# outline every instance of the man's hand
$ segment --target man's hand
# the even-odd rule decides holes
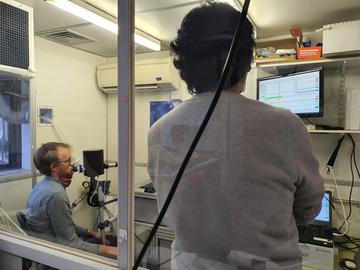
[[[105,244],[108,245],[113,246],[117,244],[114,244],[114,241],[116,242],[116,237],[114,236],[110,233],[105,233]],[[100,232],[92,231],[87,232],[93,237],[97,239],[102,241],[101,234]],[[114,238],[115,240],[113,240]]]
[[[101,235],[100,232],[93,231],[89,231],[89,233],[92,237],[100,239]]]
[[[89,235],[90,234],[94,237],[100,239],[101,239],[101,233],[96,231],[89,231]],[[109,233],[105,233],[105,236],[109,236],[107,235],[111,236],[113,234]]]

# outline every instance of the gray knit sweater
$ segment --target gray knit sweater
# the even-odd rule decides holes
[[[318,162],[312,154],[311,141],[305,126],[297,116],[286,110],[278,109],[230,92],[223,92],[217,107],[185,172],[174,199],[165,218],[165,223],[174,230],[176,238],[173,244],[173,266],[179,269],[235,269],[234,264],[241,269],[301,269],[302,256],[298,246],[298,234],[296,224],[306,224],[311,222],[320,210],[324,187],[324,183],[318,171]],[[213,97],[213,92],[194,96],[157,121],[150,131],[148,139],[149,146],[148,171],[157,191],[159,208],[163,205],[181,163]]]

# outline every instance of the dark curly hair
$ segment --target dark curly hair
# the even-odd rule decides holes
[[[218,3],[211,1],[206,1],[202,6],[195,8],[188,13],[182,21],[181,27],[178,31],[176,39],[171,42],[170,45],[174,58],[173,62],[175,67],[179,69],[181,78],[187,83],[188,90],[192,94],[210,91],[214,91],[221,74],[236,26],[237,22],[240,17],[240,12],[229,5],[224,3]],[[255,42],[253,36],[253,27],[247,18],[241,33],[241,39],[226,82],[223,89],[227,89],[234,84],[244,78],[251,64]]]

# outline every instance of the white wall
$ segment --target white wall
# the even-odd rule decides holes
[[[35,83],[37,107],[41,106],[52,107],[54,110],[54,122],[53,127],[46,127],[38,126],[36,130],[36,142],[37,146],[49,141],[63,141],[71,144],[73,148],[73,157],[82,159],[82,151],[92,149],[106,149],[106,97],[97,87],[95,72],[97,65],[105,63],[106,59],[98,56],[42,39],[37,37],[35,40],[35,53],[36,67],[38,71]],[[74,219],[79,224],[88,225],[93,223],[93,210],[83,204],[74,210]],[[71,202],[78,196],[82,181],[86,179],[82,174],[75,174],[71,185],[67,190]]]
[[[147,164],[147,135],[150,128],[150,101],[160,101],[176,99],[185,100],[192,96],[187,92],[185,83],[181,80],[180,85],[180,89],[176,91],[138,91],[134,92],[135,114],[135,164],[143,163]],[[117,160],[118,151],[117,140],[118,136],[117,125],[118,118],[117,113],[117,94],[110,94],[108,97],[108,156],[107,158],[111,160]],[[135,186],[149,181],[146,165],[142,166],[135,166]],[[149,54],[137,55],[138,61],[147,61],[159,57],[166,57],[167,53],[160,52],[162,53],[151,53]],[[109,179],[114,180],[118,178],[116,170],[109,169],[108,172]],[[117,190],[117,184],[113,180],[112,189],[113,191]],[[113,58],[108,60],[109,64],[117,60]],[[174,68],[171,72],[177,72]]]

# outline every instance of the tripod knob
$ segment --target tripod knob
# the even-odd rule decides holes
[[[109,227],[110,226],[110,222],[111,221],[107,220],[102,223],[104,223],[104,227]]]
[[[110,226],[110,221],[108,220],[105,221],[98,224],[98,227],[100,230],[104,230],[105,228]]]

